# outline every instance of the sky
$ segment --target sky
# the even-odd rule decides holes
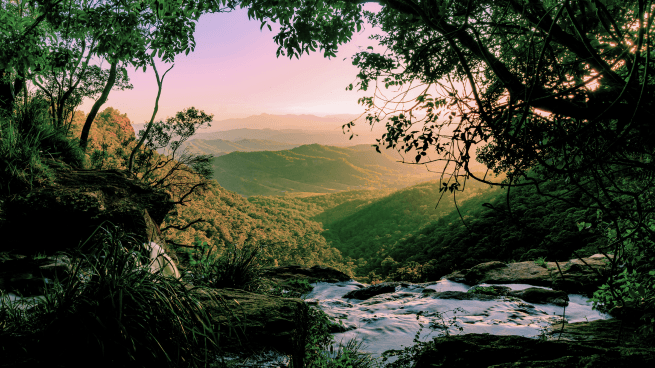
[[[156,120],[164,119],[185,108],[193,106],[210,114],[214,114],[214,121],[263,114],[310,114],[321,116],[336,114],[362,114],[366,109],[357,103],[357,99],[371,93],[344,90],[351,83],[355,83],[358,69],[352,65],[351,58],[359,49],[376,44],[367,38],[372,32],[370,25],[354,36],[351,42],[340,47],[336,58],[327,59],[319,52],[301,56],[299,60],[281,56],[276,58],[277,46],[273,40],[276,30],[260,29],[260,22],[247,18],[247,8],[227,13],[203,15],[197,22],[195,35],[196,49],[187,56],[183,54],[177,56],[174,67],[165,77]],[[132,90],[112,91],[102,109],[111,106],[126,114],[133,123],[140,124],[150,121],[157,92],[157,83],[152,67],[145,72],[129,68],[128,74],[134,87]],[[94,101],[86,100],[80,108],[88,114]],[[161,62],[156,66],[160,75],[170,66]],[[373,11],[378,4],[370,4],[365,7]]]

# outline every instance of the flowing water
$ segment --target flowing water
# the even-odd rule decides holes
[[[395,292],[378,295],[367,300],[347,299],[342,298],[349,291],[358,289],[367,285],[352,280],[347,282],[331,283],[316,283],[313,290],[307,297],[307,301],[316,305],[334,319],[342,321],[347,331],[335,334],[336,341],[345,342],[353,338],[363,341],[365,350],[376,356],[389,349],[400,349],[404,346],[411,346],[415,335],[419,329],[419,323],[425,326],[420,335],[422,341],[447,333],[453,334],[468,333],[488,333],[496,335],[519,335],[529,337],[539,337],[545,329],[561,320],[562,316],[570,323],[606,319],[610,317],[592,309],[591,303],[583,295],[569,294],[569,304],[566,308],[550,304],[535,304],[509,297],[499,297],[492,300],[457,300],[436,298],[435,292],[456,291],[465,292],[470,289],[470,285],[444,280],[432,283],[397,286]],[[519,290],[534,286],[522,284],[504,284],[514,290]],[[424,291],[431,288],[434,292]]]

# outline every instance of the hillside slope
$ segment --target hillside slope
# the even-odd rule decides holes
[[[379,154],[367,144],[345,148],[311,144],[284,151],[243,152],[234,152],[213,159],[214,178],[225,188],[246,196],[259,195],[282,195],[286,193],[328,193],[347,190],[362,189],[400,188],[422,181],[432,179],[434,174],[427,172],[424,167],[398,163],[396,159],[386,152]]]

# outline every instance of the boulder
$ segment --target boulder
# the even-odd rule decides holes
[[[293,356],[294,366],[302,367],[307,332],[306,328],[308,321],[308,307],[301,299],[267,296],[230,288],[220,289],[190,288],[192,293],[209,312],[215,325],[219,326],[221,347],[241,353],[245,349],[257,350],[264,349],[272,349]]]
[[[506,296],[513,290],[510,288],[505,286],[495,285],[484,286],[480,285],[476,285],[467,291],[467,293],[479,294],[483,294],[495,296]]]
[[[408,283],[390,282],[384,282],[376,285],[372,285],[355,290],[350,291],[343,296],[344,299],[355,299],[366,300],[375,296],[387,293],[392,293],[396,291],[396,287],[402,284],[406,284]]]
[[[552,290],[535,287],[531,287],[526,289],[513,291],[509,292],[508,295],[519,298],[529,303],[544,304],[551,303],[560,306],[567,306],[569,299],[568,295],[566,292],[559,290]]]
[[[425,345],[419,353],[413,366],[417,368],[458,367],[482,368],[487,367],[549,367],[646,367],[655,365],[655,354],[653,348],[633,348],[629,350],[596,344],[589,344],[566,342],[545,341],[519,336],[502,336],[486,334],[466,334],[461,335],[436,338]]]
[[[571,293],[577,293],[588,294],[596,290],[602,279],[598,276],[605,274],[609,268],[604,256],[599,254],[584,258],[571,260],[567,262],[547,262],[543,264],[538,264],[533,261],[511,263],[507,264],[500,262],[489,262],[477,265],[470,269],[455,272],[444,277],[452,281],[470,284],[486,283],[491,284],[528,284],[549,287]],[[560,275],[559,268],[562,272]]]
[[[291,279],[302,279],[306,280],[310,283],[321,282],[328,282],[333,283],[337,282],[348,281],[353,278],[348,275],[335,269],[328,267],[316,265],[310,268],[294,265],[289,266],[264,268],[262,271],[262,277],[273,279],[280,281],[287,281]]]
[[[145,242],[158,232],[148,225],[149,216],[153,225],[162,223],[166,215],[174,206],[168,194],[143,184],[123,171],[115,170],[72,170],[58,169],[56,173],[54,184],[46,187],[35,188],[28,193],[15,194],[3,199],[0,212],[0,232],[3,238],[0,244],[0,251],[9,251],[21,254],[36,254],[42,252],[50,254],[76,246],[87,239],[104,221],[108,221],[128,232],[135,234]],[[165,249],[173,257],[171,250]]]

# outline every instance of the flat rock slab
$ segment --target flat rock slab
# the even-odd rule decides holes
[[[276,279],[281,281],[285,281],[293,279],[302,279],[306,280],[310,283],[321,282],[328,282],[333,283],[337,282],[348,281],[352,279],[352,277],[342,272],[332,268],[317,265],[310,268],[294,265],[289,266],[266,268],[262,270],[262,276],[271,279]]]
[[[436,338],[427,344],[424,349],[419,355],[414,367],[418,368],[449,367],[468,367],[472,368],[495,367],[545,367],[642,367],[655,366],[655,350],[645,348],[634,348],[629,350],[568,342],[543,341],[519,336],[501,336],[485,334],[468,334]]]
[[[494,284],[528,284],[538,286],[551,287],[558,290],[563,290],[570,293],[577,293],[588,294],[596,290],[604,273],[609,269],[608,260],[602,255],[598,254],[585,258],[572,260],[565,262],[547,262],[539,265],[533,261],[506,263],[496,261],[483,263],[475,266],[470,269],[457,271],[446,276],[448,280],[465,283],[471,285],[483,283]]]
[[[221,346],[238,352],[249,349],[255,350],[264,349],[271,349],[291,355],[297,358],[304,354],[308,308],[301,299],[276,297],[257,294],[238,289],[227,288],[223,289],[199,289],[192,289],[193,294],[209,312],[215,325],[219,326],[221,334]]]

